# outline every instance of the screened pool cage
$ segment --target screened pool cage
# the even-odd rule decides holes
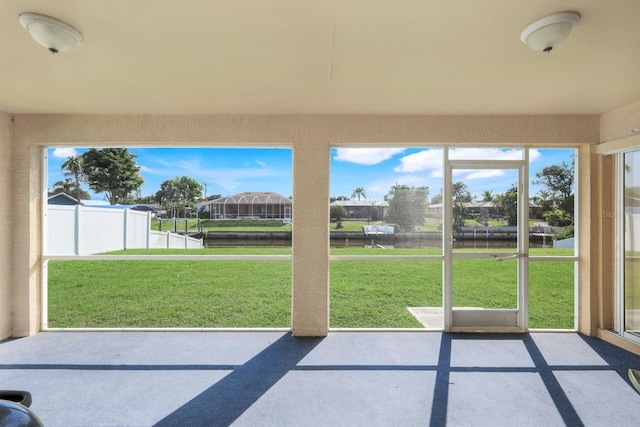
[[[281,219],[283,220],[290,219],[292,215],[292,200],[276,193],[270,192],[245,192],[234,195],[224,197],[213,200],[208,203],[209,210],[211,219]]]

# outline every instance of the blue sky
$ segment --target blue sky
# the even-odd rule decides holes
[[[218,194],[229,195],[246,191],[273,191],[288,197],[292,195],[292,149],[277,148],[129,148],[130,152],[137,155],[136,162],[145,181],[141,190],[141,196],[154,195],[164,180],[186,175],[206,185],[206,195]],[[429,187],[431,197],[439,192],[442,185],[442,149],[421,148],[333,148],[331,155],[331,175],[330,196],[351,196],[355,188],[363,187],[369,200],[380,201],[394,184]],[[473,194],[479,195],[485,190],[490,190],[497,194],[505,192],[515,180],[512,176],[496,170],[459,171],[453,176],[453,181],[464,181]],[[570,163],[574,150],[568,149],[538,149],[530,151],[530,177],[550,164]],[[505,149],[482,149],[460,148],[451,153],[451,158],[466,159],[515,159],[521,156],[520,151]],[[49,149],[48,175],[49,188],[64,177],[60,166],[68,156],[81,154],[87,149],[66,147]],[[91,194],[93,199],[102,200],[102,195]],[[539,189],[534,187],[531,192],[532,197]],[[89,190],[85,183],[82,188]]]

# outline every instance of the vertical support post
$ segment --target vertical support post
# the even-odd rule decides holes
[[[127,249],[128,229],[128,225],[129,209],[124,209],[123,218],[123,249],[125,250]]]
[[[147,212],[147,217],[146,236],[146,249],[150,249],[151,229],[151,223],[152,221],[151,216],[151,212]]]
[[[519,185],[517,198],[520,211],[518,215],[518,242],[517,242],[519,257],[517,258],[518,266],[518,324],[524,331],[528,331],[528,314],[529,310],[528,293],[529,261],[529,241],[530,237],[529,222],[529,148],[523,148],[523,162],[518,171],[519,175],[518,181]]]
[[[443,264],[443,311],[444,323],[443,328],[445,332],[450,331],[453,325],[452,302],[453,295],[452,290],[453,273],[452,264],[453,229],[452,208],[452,174],[449,162],[449,147],[444,147],[442,160],[444,173],[443,180],[443,210],[442,243],[443,251],[445,256]]]
[[[75,206],[75,237],[74,241],[75,251],[75,255],[82,255],[81,240],[80,236],[82,235],[82,222],[83,218],[82,214],[82,205],[79,204]]]
[[[293,230],[292,297],[292,328],[294,336],[327,336],[329,326],[329,177],[330,145],[319,141],[301,141],[293,151],[293,215],[296,225]]]

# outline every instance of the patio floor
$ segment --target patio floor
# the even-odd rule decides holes
[[[334,332],[325,338],[295,338],[284,332],[44,332],[31,337],[0,342],[0,389],[22,389],[32,392],[34,409],[46,426],[303,426],[495,426],[499,425],[530,426],[582,425],[593,426],[640,426],[640,396],[627,380],[627,368],[640,368],[640,357],[596,339],[572,333],[495,334],[451,334],[436,332]]]

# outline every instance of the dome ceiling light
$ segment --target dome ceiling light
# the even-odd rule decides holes
[[[30,34],[35,41],[49,50],[53,54],[60,52],[68,51],[79,44],[83,39],[81,33],[69,25],[55,18],[44,15],[33,13],[23,13],[18,17],[21,24]]]
[[[576,12],[561,12],[541,18],[527,26],[521,34],[521,41],[527,45],[533,50],[545,52],[549,52],[553,49],[555,45],[565,40],[571,31],[580,21],[581,15]]]

